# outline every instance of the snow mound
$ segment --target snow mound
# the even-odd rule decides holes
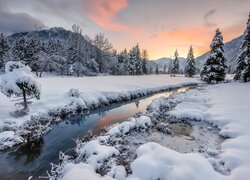
[[[198,180],[202,177],[206,177],[206,179],[222,179],[222,176],[213,170],[213,168],[209,162],[205,158],[198,154],[194,153],[182,154],[172,150],[164,147],[156,143],[151,142],[140,146],[137,150],[137,154],[138,158],[131,164],[132,171],[133,173],[130,178],[136,178],[141,180],[164,179],[187,179]]]
[[[104,145],[101,145],[98,140],[92,140],[84,145],[79,151],[79,152],[81,155],[87,157],[86,162],[91,165],[96,169],[100,168],[103,162],[114,155],[118,155],[119,153],[119,151],[113,147]]]
[[[98,174],[96,173],[94,168],[93,167],[93,166],[83,163],[76,164],[70,163],[66,165],[65,165],[62,171],[63,175],[62,180],[84,180],[82,179],[91,180],[114,180],[113,178],[109,177],[102,177]]]
[[[138,118],[130,118],[130,120],[128,121],[122,122],[122,123],[115,126],[108,131],[107,134],[113,136],[113,135],[122,134],[126,134],[131,131],[131,130],[136,128],[137,129],[148,129],[151,125],[151,119],[147,116],[143,115]]]
[[[207,111],[208,109],[207,104],[204,103],[204,99],[200,98],[202,99],[193,98],[196,96],[195,91],[190,91],[185,94],[182,94],[182,101],[179,103],[177,105],[173,110],[168,112],[168,115],[176,117],[178,119],[189,119],[199,121],[208,119],[207,118]]]

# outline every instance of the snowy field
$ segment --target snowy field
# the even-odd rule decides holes
[[[42,88],[40,100],[34,100],[29,107],[29,114],[18,118],[14,117],[9,113],[12,113],[20,107],[15,106],[16,102],[0,93],[0,128],[5,130],[5,132],[0,133],[0,141],[4,142],[8,139],[14,139],[18,142],[23,140],[12,130],[14,129],[18,130],[19,127],[30,121],[31,117],[34,116],[48,113],[49,110],[60,108],[62,109],[66,106],[70,105],[71,108],[75,108],[79,105],[86,108],[91,105],[95,105],[108,99],[117,99],[119,96],[128,97],[132,94],[140,92],[155,92],[169,88],[181,87],[183,85],[201,82],[197,79],[193,78],[186,78],[182,76],[171,78],[166,75],[149,75],[147,76],[113,76],[91,77],[67,78],[55,77],[39,78],[38,80]],[[74,89],[74,90],[69,93],[70,89]],[[10,129],[10,131],[6,131],[6,129]],[[11,146],[11,144],[5,144]]]
[[[61,167],[57,168],[57,176],[65,180],[70,179],[107,179],[130,180],[173,179],[203,179],[234,180],[238,179],[245,180],[249,179],[250,175],[249,168],[250,170],[250,147],[249,143],[250,135],[250,108],[249,104],[250,100],[249,93],[250,87],[250,83],[241,83],[232,82],[215,85],[210,85],[177,95],[171,100],[160,99],[152,103],[149,107],[153,108],[153,114],[143,115],[137,118],[132,118],[130,121],[122,123],[108,130],[106,134],[89,142],[79,143],[77,147],[78,158],[74,161],[62,156],[63,162]],[[166,115],[188,121],[205,121],[220,129],[219,134],[227,139],[221,145],[220,149],[215,149],[208,147],[197,152],[185,153],[181,153],[154,142],[149,142],[141,145],[134,151],[137,155],[130,165],[132,171],[128,174],[124,166],[116,165],[116,158],[124,151],[119,149],[119,144],[112,145],[105,143],[111,140],[111,143],[115,139],[123,138],[130,135],[129,132],[135,130],[144,133],[153,126],[155,120],[153,119],[158,113],[160,107],[169,107],[174,103],[178,104],[174,108],[169,110]],[[104,162],[112,167],[110,171],[103,177],[96,173],[100,171],[103,167]],[[118,140],[118,143],[123,142]]]

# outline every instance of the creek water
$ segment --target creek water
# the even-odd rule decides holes
[[[146,112],[146,108],[153,100],[162,96],[168,97],[174,92],[178,93],[187,91],[190,88],[186,87],[184,88],[180,88],[176,90],[164,92],[156,94],[125,103],[112,105],[108,107],[98,109],[90,113],[89,115],[85,114],[77,114],[66,118],[58,124],[52,126],[52,130],[41,138],[36,140],[10,149],[4,152],[0,152],[0,180],[28,179],[31,175],[35,179],[43,178],[47,177],[46,170],[50,170],[51,166],[50,163],[58,163],[58,157],[59,151],[64,152],[75,147],[75,143],[73,139],[82,138],[90,131],[94,134],[98,134],[102,128],[112,124],[124,121],[140,112]],[[177,125],[176,127],[176,131],[181,131]]]

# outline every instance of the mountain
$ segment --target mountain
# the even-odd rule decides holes
[[[154,63],[155,67],[158,65],[159,69],[159,70],[163,70],[165,65],[166,65],[167,69],[168,70],[170,63],[170,61],[174,61],[170,58],[164,57],[156,60],[152,60],[151,63]],[[179,65],[181,70],[184,71],[185,66],[186,62],[186,59],[182,57],[179,57]]]
[[[72,32],[61,27],[55,27],[53,28],[47,29],[35,31],[25,32],[21,32],[13,34],[7,37],[8,42],[11,44],[18,38],[23,36],[27,38],[36,37],[38,37],[40,41],[44,42],[45,43],[49,41],[50,39],[62,41],[60,42],[68,42],[69,38],[72,33]]]
[[[236,60],[240,46],[240,41],[241,43],[242,36],[239,37],[234,39],[224,44],[224,50],[228,65],[229,69],[229,72],[232,73],[235,71],[236,65],[237,64]],[[198,68],[201,70],[205,62],[207,56],[209,52],[206,53],[196,58],[196,63]]]

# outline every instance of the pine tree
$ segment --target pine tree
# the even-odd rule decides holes
[[[155,74],[159,75],[159,71],[158,64],[156,67]]]
[[[167,65],[165,63],[163,70],[164,74],[168,73],[166,72],[167,68]]]
[[[185,71],[185,76],[190,77],[194,76],[196,73],[196,68],[195,61],[193,53],[193,49],[191,45],[189,51],[190,52],[188,52],[186,64]]]
[[[206,82],[209,83],[214,82],[218,83],[219,82],[224,81],[226,74],[226,67],[227,69],[225,54],[224,56],[224,52],[223,45],[224,47],[223,41],[223,37],[218,28],[210,46],[211,50],[204,65],[204,67],[201,73],[201,79]]]
[[[143,60],[142,64],[142,68],[143,74],[148,74],[147,65],[148,57],[148,53],[146,49],[142,50],[142,62]]]
[[[9,50],[9,46],[7,41],[2,32],[0,35],[0,69],[2,69],[4,65],[5,61],[4,58],[5,60],[5,56]]]
[[[173,75],[174,77],[176,73],[177,75],[179,72],[179,58],[178,51],[176,50],[174,55],[174,59],[173,63],[172,72],[171,72]]]
[[[136,64],[136,51],[134,46],[130,51],[129,53],[129,57],[128,62],[126,68],[129,75],[135,75],[136,73],[135,62]]]
[[[250,12],[249,14],[249,18],[247,23],[247,27],[245,31],[242,39],[241,44],[240,50],[237,59],[237,66],[234,79],[237,80],[241,80],[245,82],[250,81]]]
[[[153,69],[151,65],[149,69],[149,74],[153,74]]]
[[[143,72],[143,65],[141,57],[140,49],[138,43],[134,48],[134,52],[135,68],[135,74],[137,75],[141,75]]]

